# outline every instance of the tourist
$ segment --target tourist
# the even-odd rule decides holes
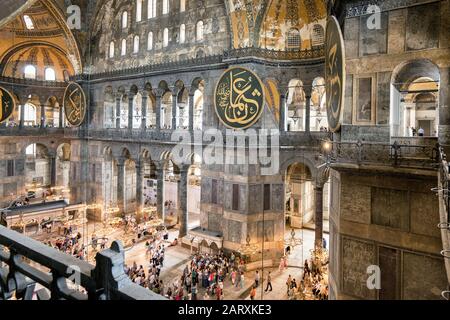
[[[256,287],[257,286],[253,285],[251,290],[250,293],[250,299],[253,300],[255,299],[256,295]]]
[[[289,275],[287,280],[286,282],[287,290],[288,295],[291,287],[292,279],[291,275]]]
[[[424,129],[421,127],[419,127],[418,132],[418,136],[424,136]]]
[[[242,271],[240,274],[240,282],[239,280],[240,284],[240,285],[241,290],[244,286],[244,282],[245,282],[244,280],[245,276],[244,278],[244,274]]]
[[[269,270],[267,278],[267,285],[265,291],[266,293],[269,289],[270,286],[270,291],[274,290],[272,289],[271,278],[271,273]]]
[[[260,276],[258,270],[256,270],[255,275],[255,286],[257,287],[259,286]]]
[[[232,285],[235,285],[236,277],[236,272],[233,268],[233,271],[231,273],[231,279]]]

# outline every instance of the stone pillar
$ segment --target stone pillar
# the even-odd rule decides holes
[[[142,213],[143,203],[143,171],[142,173],[143,168],[143,164],[137,162],[136,167],[136,208],[138,219],[139,222]]]
[[[178,94],[174,93],[172,95],[172,128],[170,129],[175,130],[177,129],[177,95]]]
[[[20,99],[20,118],[19,127],[22,128],[24,127],[25,115],[25,105],[28,99]]]
[[[142,106],[141,115],[142,113],[141,122],[141,130],[146,131],[147,121],[147,108],[148,98],[149,98],[147,93],[145,92],[142,96]]]
[[[117,162],[118,177],[117,180],[117,203],[119,210],[120,214],[124,214],[125,206],[125,160],[120,158]]]
[[[116,129],[119,129],[120,127],[121,109],[121,96],[117,96],[116,99],[116,120],[115,125]]]
[[[51,187],[57,186],[56,185],[56,166],[57,162],[56,161],[56,157],[55,155],[51,155],[50,158],[50,166],[51,176],[50,174],[51,180]]]
[[[439,97],[439,120],[438,133],[439,137],[438,140],[440,144],[445,145],[450,145],[450,87],[450,68],[441,68],[440,71]],[[446,150],[447,153],[450,150]],[[449,149],[448,147],[445,149]]]
[[[321,185],[316,185],[314,189],[315,191],[315,241],[315,245],[318,246],[322,247],[323,231],[323,184],[319,184]]]
[[[280,133],[283,132],[285,132],[286,128],[286,107],[285,105],[286,99],[284,94],[281,94],[280,97],[280,110],[279,117],[280,115],[279,122],[279,129]]]
[[[46,108],[45,104],[41,104],[41,119],[40,126],[41,128],[45,128],[46,122],[46,113],[45,115]]]
[[[180,169],[180,178],[178,182],[177,193],[177,198],[179,225],[179,239],[187,235],[188,224],[187,201],[187,192],[188,168]]]
[[[156,112],[156,130],[159,131],[161,130],[161,111],[162,95],[159,93],[158,92],[155,96]]]
[[[189,131],[193,131],[194,129],[194,95],[195,94],[191,93],[189,95]]]
[[[162,164],[156,171],[157,183],[157,213],[158,217],[164,220],[165,216],[164,209],[164,172]]]
[[[129,93],[128,98],[128,129],[130,132],[133,128],[133,107],[134,95],[131,93]]]
[[[311,99],[311,88],[307,88],[305,91],[305,100],[306,98],[305,105],[305,132],[310,132],[310,117]]]
[[[62,102],[59,106],[60,110],[59,108],[59,128],[63,128],[64,111],[63,104]]]

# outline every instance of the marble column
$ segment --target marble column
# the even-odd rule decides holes
[[[147,110],[148,98],[149,98],[147,94],[143,94],[142,97],[142,104],[141,115],[142,113],[141,122],[141,130],[146,131],[147,127]]]
[[[136,208],[138,219],[139,222],[142,213],[143,203],[143,164],[136,163]]]
[[[194,94],[191,94],[190,92],[189,97],[189,131],[191,131],[191,133],[194,129]]]
[[[117,179],[117,202],[120,214],[124,214],[125,206],[125,160],[120,158],[117,162],[117,168],[118,172]]]
[[[55,155],[51,155],[50,158],[50,168],[51,176],[50,174],[51,180],[51,187],[57,186],[56,185],[56,166],[57,162],[56,161],[56,157]]]
[[[164,171],[161,166],[161,168],[156,169],[157,185],[157,213],[158,217],[164,220],[165,216],[164,209]]]
[[[41,104],[41,119],[40,126],[41,128],[45,128],[46,122],[46,113],[45,115],[46,108],[45,104]]]
[[[161,130],[161,111],[162,97],[160,94],[156,94],[155,96],[156,112],[156,130],[159,131]]]
[[[121,98],[122,97],[118,96],[116,98],[116,118],[115,125],[116,129],[118,129],[120,128],[121,110]]]
[[[25,115],[25,105],[28,99],[21,99],[20,102],[20,118],[19,127],[22,128],[24,127]]]
[[[285,104],[286,100],[284,94],[280,95],[280,103],[279,122],[279,129],[280,133],[283,132],[285,132],[286,128],[286,108]]]
[[[134,96],[131,92],[128,96],[128,129],[130,132],[133,128],[133,108]]]
[[[178,182],[177,193],[177,198],[179,225],[179,234],[178,238],[180,239],[187,235],[188,224],[187,201],[187,188],[188,172],[187,168],[180,170],[180,178]]]
[[[309,89],[305,90],[305,99],[306,97],[305,106],[305,132],[310,132],[310,118],[311,100],[311,89],[307,88]]]
[[[323,184],[315,186],[314,191],[315,189],[315,224],[315,245],[318,246],[322,247],[323,231]]]
[[[438,106],[439,114],[439,120],[438,133],[439,137],[438,140],[441,145],[445,145],[446,152],[450,152],[450,147],[448,147],[450,144],[450,68],[446,67],[444,68],[440,68],[439,98],[439,108]]]
[[[172,94],[172,125],[171,129],[174,130],[178,129],[177,128],[177,94],[173,93],[175,94]]]

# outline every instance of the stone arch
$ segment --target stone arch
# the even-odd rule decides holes
[[[437,99],[433,111],[427,110],[422,110],[414,103],[413,98],[414,94],[421,92],[436,92],[439,98],[439,92],[440,72],[439,68],[435,63],[428,59],[415,59],[402,62],[394,68],[391,78],[390,111],[390,136],[394,138],[397,137],[408,137],[421,134],[428,136],[437,136],[440,122],[439,119],[439,103]]]

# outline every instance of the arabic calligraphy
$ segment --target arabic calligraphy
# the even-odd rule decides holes
[[[255,124],[259,119],[262,113],[264,100],[264,95],[263,84],[257,76],[249,70],[239,67],[227,70],[221,77],[217,85],[215,95],[215,109],[219,118],[227,127],[235,129],[245,129]]]
[[[332,132],[338,131],[340,127],[342,109],[343,107],[345,73],[345,65],[342,35],[337,20],[331,16],[327,24],[326,47],[326,61],[325,66],[327,106],[327,113],[329,125]]]
[[[0,123],[1,123],[7,120],[12,114],[15,107],[15,102],[11,94],[6,90],[0,87]]]
[[[74,126],[80,126],[84,120],[86,111],[86,101],[84,93],[82,88],[78,84],[74,83],[70,83],[65,92],[64,99],[64,107],[66,118],[69,123]]]

